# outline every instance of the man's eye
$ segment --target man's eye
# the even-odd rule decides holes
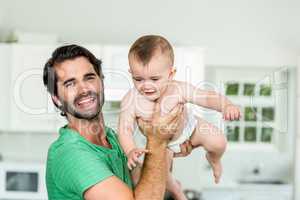
[[[92,76],[90,77],[88,77],[87,80],[91,80],[96,79]]]
[[[75,83],[73,82],[69,82],[65,84],[65,87],[68,88],[72,86],[74,86]]]

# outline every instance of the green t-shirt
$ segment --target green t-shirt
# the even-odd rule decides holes
[[[128,168],[127,167],[127,159],[121,148],[114,131],[110,128],[106,127],[105,130],[108,140],[112,147],[111,149],[93,144],[88,141],[77,132],[65,126],[59,130],[60,136],[51,146],[48,152],[46,176],[46,182],[49,200],[82,200],[84,192],[89,188],[109,177],[114,176],[119,178],[131,188],[132,188],[132,184]]]

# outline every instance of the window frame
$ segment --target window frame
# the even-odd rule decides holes
[[[234,128],[236,124],[240,128],[239,133],[239,142],[233,142],[229,141],[228,149],[250,150],[254,148],[268,151],[279,151],[280,149],[279,140],[282,139],[278,136],[280,131],[277,131],[277,126],[281,127],[283,125],[278,125],[278,121],[277,117],[279,109],[277,109],[278,106],[276,102],[278,101],[275,92],[273,88],[278,78],[278,72],[288,73],[287,68],[269,67],[237,67],[215,66],[209,66],[209,71],[207,74],[207,80],[216,84],[216,88],[224,95],[226,91],[225,82],[239,83],[238,94],[239,95],[235,96],[227,95],[228,98],[235,103],[238,102],[240,106],[244,108],[245,105],[249,104],[249,98],[251,101],[251,96],[243,96],[243,90],[242,85],[248,83],[256,83],[255,90],[255,94],[253,99],[252,97],[253,105],[257,105],[258,111],[258,116],[262,115],[262,108],[269,107],[274,107],[274,118],[273,122],[259,121],[255,121],[256,132],[256,142],[247,142],[243,140],[244,134],[244,129],[246,125],[251,123],[243,121],[241,122],[227,122],[223,123],[224,133],[228,124]],[[264,128],[273,127],[273,131],[270,143],[261,141],[262,128],[266,127]],[[267,78],[271,84],[272,91],[271,92],[271,96],[266,96],[260,95],[261,86],[266,84],[265,78]],[[288,79],[286,79],[284,84],[288,85]],[[288,109],[286,109],[285,116],[288,112]],[[287,93],[289,89],[286,87]],[[242,73],[239,75],[236,73]]]

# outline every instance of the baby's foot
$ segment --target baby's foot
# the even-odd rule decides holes
[[[219,183],[221,175],[222,175],[222,167],[221,160],[219,159],[214,159],[208,154],[210,153],[206,153],[206,157],[212,168],[214,177],[215,178],[215,182],[216,184]]]

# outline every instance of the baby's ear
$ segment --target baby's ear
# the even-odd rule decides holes
[[[169,74],[170,78],[173,78],[175,76],[177,69],[176,71],[176,67],[172,66],[171,69],[170,76]]]
[[[173,66],[172,69],[172,73],[175,74],[176,74],[177,70],[176,67]]]
[[[132,72],[130,68],[129,67],[128,71],[131,75],[132,73]]]

